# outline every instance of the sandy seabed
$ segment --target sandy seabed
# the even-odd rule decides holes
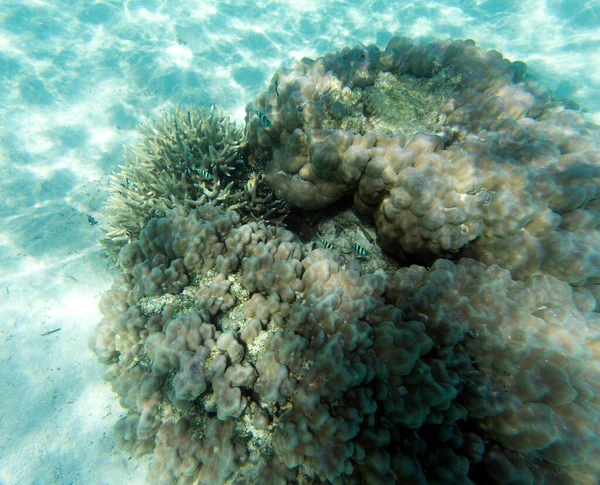
[[[474,38],[481,47],[498,49],[512,60],[524,59],[543,84],[555,88],[557,96],[573,98],[588,111],[590,120],[600,123],[600,55],[594,44],[600,36],[600,8],[588,1],[534,1],[463,0],[423,2],[335,1],[322,8],[317,0],[297,2],[161,2],[0,0],[0,219],[0,484],[145,484],[147,459],[131,460],[116,450],[112,427],[124,412],[108,385],[101,380],[102,368],[86,345],[90,334],[100,317],[97,307],[101,293],[110,287],[115,263],[104,257],[98,241],[106,227],[103,212],[109,175],[122,161],[123,146],[137,140],[135,126],[179,104],[206,107],[213,103],[242,122],[245,104],[266,87],[275,70],[305,56],[315,57],[347,45],[375,43],[383,48],[393,34],[428,40],[436,38]],[[90,224],[88,214],[99,223]]]

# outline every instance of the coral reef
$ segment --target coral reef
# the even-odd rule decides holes
[[[265,181],[265,175],[246,166],[243,159],[247,140],[245,133],[213,106],[208,113],[201,109],[183,109],[179,107],[167,114],[164,120],[154,121],[140,127],[142,141],[127,150],[126,163],[111,178],[111,195],[107,205],[108,222],[112,228],[102,241],[109,254],[116,255],[124,244],[137,238],[140,231],[150,219],[164,216],[167,210],[177,207],[189,209],[209,203],[214,206],[239,212],[244,221],[267,220],[273,224],[281,224],[288,212],[287,205],[273,195]]]
[[[597,484],[600,480],[600,353],[598,200],[598,127],[585,122],[579,111],[542,93],[522,62],[510,62],[495,51],[483,52],[471,40],[414,44],[409,39],[393,38],[383,52],[374,46],[347,48],[277,73],[268,89],[248,109],[246,138],[221,116],[178,112],[153,128],[146,127],[146,140],[130,155],[130,165],[115,177],[113,249],[119,251],[120,273],[99,303],[103,317],[89,341],[126,413],[115,426],[117,441],[132,457],[151,453],[150,484],[469,484]],[[314,218],[306,213],[294,216],[299,235],[276,224],[287,211],[284,199],[291,207],[321,211]],[[204,132],[218,133],[200,150],[190,148],[209,138]],[[361,218],[343,204],[351,201]],[[235,163],[243,156],[253,167]]]
[[[596,285],[599,275],[598,190],[600,186],[599,127],[586,122],[582,114],[565,103],[554,102],[527,74],[525,63],[506,60],[498,51],[483,51],[470,40],[414,44],[409,38],[393,38],[382,52],[375,46],[347,48],[315,60],[304,59],[294,67],[277,72],[269,90],[259,95],[254,105],[273,122],[268,129],[256,119],[249,120],[249,146],[268,159],[267,178],[275,193],[294,207],[313,210],[326,207],[348,194],[353,195],[357,211],[374,219],[380,246],[408,262],[416,255],[430,263],[438,257],[456,257],[455,253],[509,269],[518,280],[540,271],[576,285]]]
[[[100,301],[103,318],[89,344],[107,370],[105,375],[128,412],[115,426],[119,441],[132,456],[153,452],[148,481],[161,484],[326,483],[596,483],[600,475],[599,368],[597,350],[600,322],[593,294],[546,275],[533,276],[522,282],[512,281],[509,271],[467,259],[438,261],[429,269],[418,266],[399,268],[392,274],[362,273],[360,259],[347,259],[334,249],[308,249],[289,231],[259,222],[244,224],[236,212],[223,212],[208,204],[187,212],[178,208],[150,221],[138,239],[124,247],[119,256],[123,271]]]

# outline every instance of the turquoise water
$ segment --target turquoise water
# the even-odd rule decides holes
[[[206,107],[214,104],[242,123],[246,104],[267,87],[274,71],[305,57],[317,57],[346,46],[375,43],[382,49],[392,36],[400,35],[425,40],[472,37],[482,48],[499,50],[510,59],[527,61],[530,71],[559,98],[569,98],[580,104],[590,120],[600,124],[600,4],[596,1],[476,1],[386,2],[382,1],[224,2],[186,2],[92,1],[86,2],[0,1],[0,217],[3,223],[0,238],[0,484],[97,484],[145,483],[147,459],[129,460],[116,451],[111,426],[124,413],[113,394],[100,377],[102,370],[87,347],[87,340],[100,315],[96,307],[101,293],[109,287],[115,270],[99,246],[109,175],[122,161],[123,147],[137,140],[136,126],[180,104]],[[88,214],[101,223],[91,225]]]

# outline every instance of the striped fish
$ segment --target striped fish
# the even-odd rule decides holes
[[[199,169],[199,173],[204,179],[208,180],[212,180],[214,179],[214,175],[207,170],[205,169],[201,169],[200,171]]]
[[[368,254],[366,250],[363,247],[356,243],[352,243],[352,247],[358,259],[362,259],[366,258]]]
[[[251,112],[255,114],[260,120],[265,127],[270,128],[272,125],[272,123],[267,116],[263,113],[254,108],[247,104],[246,108],[248,112]]]
[[[289,209],[289,206],[286,200],[280,197],[277,197],[277,200],[284,209]]]
[[[328,241],[319,235],[318,236],[319,240],[323,248],[326,249],[333,250],[334,248],[334,246]]]

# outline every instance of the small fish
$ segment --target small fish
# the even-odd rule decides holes
[[[374,243],[374,239],[368,231],[362,224],[358,223],[357,224],[359,228],[366,238],[369,243],[372,244]]]
[[[90,225],[95,225],[99,222],[90,214],[87,214],[87,218]]]
[[[286,200],[280,197],[277,197],[277,199],[282,207],[285,209],[289,209],[289,206]]]
[[[263,113],[254,108],[249,105],[247,105],[246,110],[250,112],[254,113],[260,120],[265,127],[270,128],[272,125],[272,123],[267,116]]]
[[[334,250],[334,247],[329,241],[325,240],[322,236],[318,235],[319,240],[324,249]]]
[[[50,335],[57,332],[61,330],[61,328],[56,328],[58,329],[55,329],[51,331],[49,331],[45,333],[41,334],[41,336],[45,336]]]
[[[368,254],[366,250],[361,246],[356,243],[352,243],[352,247],[358,259],[362,259],[366,258]]]
[[[200,171],[199,169],[199,173],[204,179],[208,180],[212,180],[214,179],[214,175],[207,170],[205,169],[201,169]]]
[[[279,75],[277,72],[275,75],[274,85],[274,89],[277,97],[279,96],[278,90],[279,84]]]

